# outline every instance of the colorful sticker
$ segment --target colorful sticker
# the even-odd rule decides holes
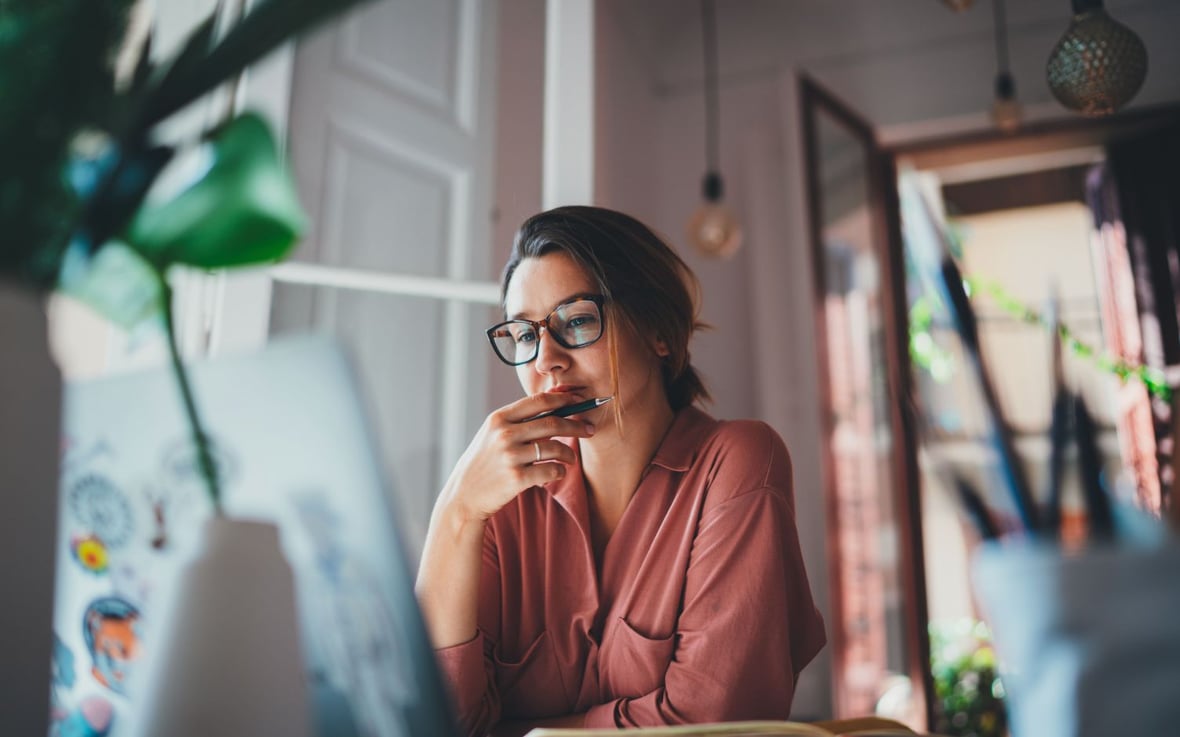
[[[74,558],[84,570],[95,575],[101,575],[107,572],[109,561],[109,556],[107,548],[103,541],[95,535],[75,536],[71,538],[71,552]]]
[[[91,673],[98,682],[118,694],[124,694],[126,683],[139,657],[142,625],[139,610],[124,599],[113,595],[94,600],[87,608],[83,616],[83,633],[86,645],[93,663]]]
[[[73,688],[76,678],[73,652],[54,631],[54,648],[51,663],[51,722],[56,723],[65,719],[68,714],[65,693]]]
[[[55,729],[51,730],[51,736],[60,737],[105,737],[110,733],[114,718],[114,709],[109,702],[98,696],[91,696],[82,700],[78,707],[65,718],[55,725]]]
[[[66,503],[77,521],[82,527],[102,540],[107,548],[111,550],[122,547],[130,538],[134,527],[133,514],[129,501],[110,479],[100,474],[91,472],[84,474],[71,483],[66,493]]]

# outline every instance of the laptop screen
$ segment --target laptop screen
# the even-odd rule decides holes
[[[190,366],[193,390],[221,477],[225,509],[229,517],[270,521],[278,525],[283,551],[294,572],[303,651],[318,737],[402,737],[453,734],[452,714],[413,593],[412,579],[395,524],[352,371],[340,350],[326,338],[306,337],[275,342],[255,355],[220,358]],[[55,610],[52,734],[122,735],[137,709],[137,674],[155,645],[150,639],[152,613],[161,607],[162,590],[194,552],[203,520],[211,514],[173,375],[165,369],[71,384],[66,387]]]

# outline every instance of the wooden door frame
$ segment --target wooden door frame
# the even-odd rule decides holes
[[[933,685],[931,673],[926,590],[917,457],[917,438],[913,414],[906,410],[911,384],[909,369],[903,250],[894,246],[902,242],[894,156],[881,148],[872,125],[806,75],[799,75],[800,114],[805,145],[808,215],[813,267],[813,295],[824,443],[822,452],[825,471],[826,541],[829,560],[839,561],[838,511],[833,490],[835,463],[829,440],[831,433],[829,362],[824,300],[825,286],[822,210],[818,164],[817,134],[812,111],[823,110],[865,143],[867,154],[870,214],[874,244],[882,271],[881,286],[885,309],[883,326],[888,390],[890,394],[889,426],[893,437],[890,480],[899,546],[898,570],[902,592],[902,617],[906,666],[929,729],[933,722]],[[843,647],[842,634],[838,628],[831,633],[833,644],[833,687],[837,704],[840,700]],[[831,588],[832,611],[841,612],[844,604],[839,580]],[[839,578],[839,565],[833,567]]]

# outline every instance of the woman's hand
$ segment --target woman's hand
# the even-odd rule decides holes
[[[567,465],[576,461],[574,451],[556,437],[591,437],[595,431],[593,425],[586,421],[550,416],[534,420],[527,419],[570,403],[570,396],[560,393],[541,393],[514,402],[490,413],[457,463],[443,490],[440,501],[458,510],[468,520],[486,520],[523,490],[563,478]]]
[[[556,437],[591,437],[595,428],[585,421],[550,416],[534,420],[528,419],[570,403],[571,396],[560,393],[543,393],[516,401],[490,414],[458,461],[435,506],[420,563],[417,591],[434,648],[445,648],[468,641],[477,633],[477,613],[484,534],[487,520],[524,489],[561,478],[566,473],[566,465],[575,462],[574,452]]]

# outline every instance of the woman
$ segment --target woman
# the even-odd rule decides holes
[[[695,279],[680,258],[643,224],[623,214],[599,208],[565,207],[535,215],[520,228],[501,285],[507,321],[487,331],[499,359],[515,368],[526,397],[491,413],[452,472],[434,510],[419,572],[418,594],[438,657],[452,690],[465,734],[518,734],[534,726],[638,726],[751,719],[787,719],[797,675],[825,643],[822,621],[812,602],[795,528],[790,459],[781,440],[768,425],[752,421],[718,422],[693,405],[708,394],[689,360],[688,341],[696,328]],[[604,406],[568,417],[537,415],[598,396],[614,398]]]

